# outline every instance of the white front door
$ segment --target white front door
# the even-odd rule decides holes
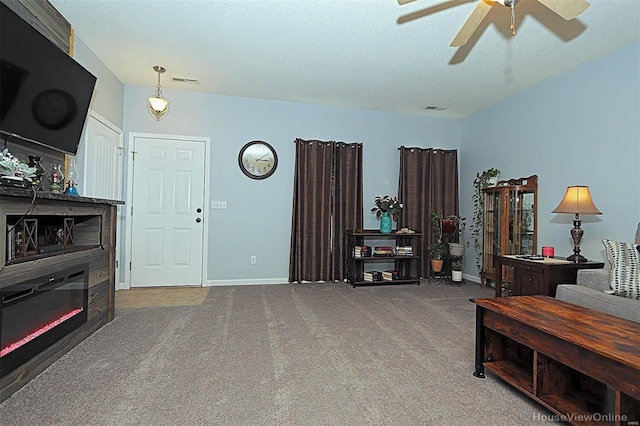
[[[131,268],[130,287],[196,285],[203,286],[203,238],[204,232],[205,142],[200,140],[137,136],[133,140],[134,162],[133,160]]]

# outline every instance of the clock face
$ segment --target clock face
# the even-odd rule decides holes
[[[273,174],[276,169],[278,161],[277,155],[275,149],[268,143],[261,141],[253,141],[244,145],[239,153],[238,160],[240,168],[245,175],[254,179],[265,179]]]
[[[77,108],[73,97],[65,91],[55,89],[51,89],[39,93],[34,99],[32,103],[32,110],[34,117],[39,124],[50,130],[59,130],[67,126],[75,117],[77,113]]]

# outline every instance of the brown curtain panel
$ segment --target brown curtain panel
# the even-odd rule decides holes
[[[362,144],[347,144],[342,142],[295,139],[296,154],[294,180],[292,226],[290,253],[289,282],[316,281],[340,281],[345,279],[345,246],[344,235],[346,229],[362,228],[363,219],[362,184]]]
[[[399,222],[399,227],[406,227],[423,232],[421,251],[423,255],[421,269],[423,276],[428,276],[430,269],[430,263],[427,248],[432,240],[431,230],[429,219],[431,210],[441,213],[445,216],[459,214],[459,195],[457,150],[427,149],[401,146],[400,151],[400,169],[399,176],[398,197],[404,205]]]

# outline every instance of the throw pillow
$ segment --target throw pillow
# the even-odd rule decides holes
[[[640,250],[637,244],[614,241],[605,239],[601,242],[604,244],[607,258],[611,266],[611,278],[610,285],[613,293],[617,295],[635,299],[640,299]]]

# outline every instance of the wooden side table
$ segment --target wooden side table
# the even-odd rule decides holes
[[[560,257],[545,258],[544,260],[532,260],[513,255],[499,255],[495,257],[496,273],[495,297],[508,296],[539,295],[555,296],[558,284],[576,284],[577,270],[584,269],[599,269],[604,267],[604,263],[592,261],[582,262],[572,262]]]

